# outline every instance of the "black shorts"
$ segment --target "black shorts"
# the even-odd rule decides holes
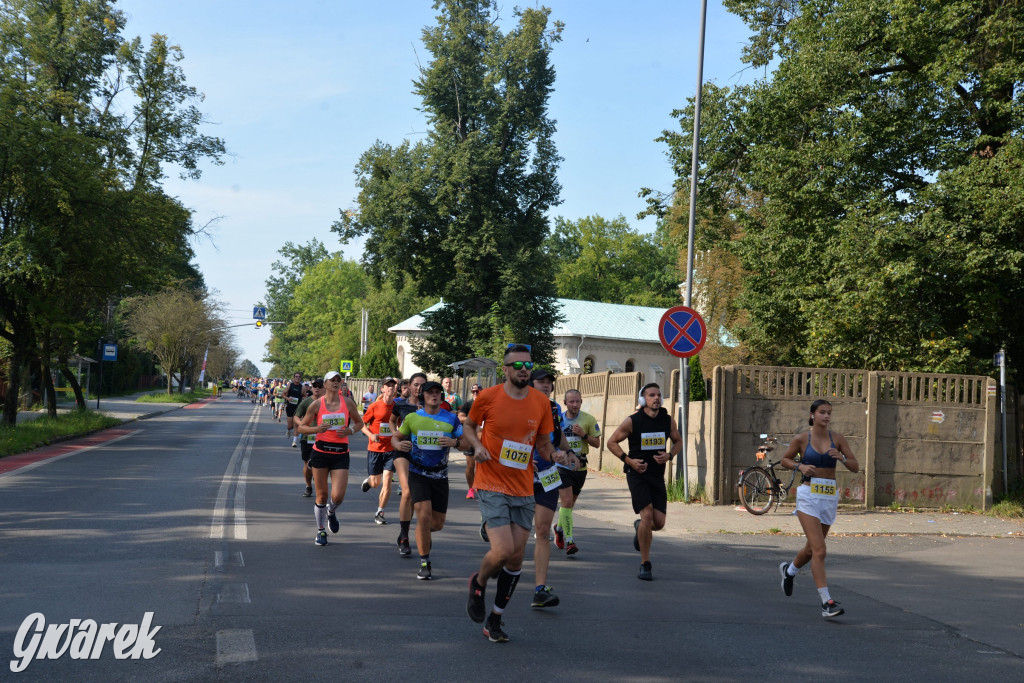
[[[367,451],[367,473],[371,476],[377,476],[382,474],[385,470],[394,472],[394,451],[388,451],[382,452],[374,451]]]
[[[350,468],[350,455],[348,452],[342,453],[326,453],[319,451],[314,448],[311,455],[309,462],[310,467],[317,469],[326,469],[331,470],[342,469],[346,470]]]
[[[313,449],[313,444],[304,440],[300,440],[300,451],[303,462],[307,462],[310,460]]]
[[[572,488],[574,497],[579,495],[585,483],[588,473],[588,469],[571,471],[565,470],[560,470],[563,481],[568,481]]]
[[[417,503],[429,500],[433,511],[444,515],[448,510],[449,482],[447,478],[440,479],[430,478],[410,471],[409,476],[409,487],[413,506]]]
[[[288,403],[286,406],[286,417],[294,417],[296,411],[298,406],[295,404]]]
[[[664,477],[639,474],[632,470],[625,475],[630,492],[632,505],[635,513],[639,513],[643,509],[650,505],[655,509],[663,513],[667,512],[667,493]]]

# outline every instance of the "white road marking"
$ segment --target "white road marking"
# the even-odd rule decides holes
[[[251,602],[247,583],[225,583],[217,594],[217,603],[243,603],[247,604]]]
[[[225,566],[240,567],[244,567],[244,561],[241,552],[235,552],[215,551],[215,569],[218,571],[223,571]]]
[[[217,645],[216,663],[218,667],[227,664],[234,664],[254,661],[258,660],[254,639],[253,629],[232,629],[219,631],[216,633]]]
[[[211,525],[210,539],[224,539],[224,530],[227,507],[228,494],[238,460],[244,453],[244,472],[240,483],[242,492],[241,502],[244,507],[244,479],[247,474],[248,460],[253,444],[253,438],[259,419],[261,411],[260,406],[255,406],[252,414],[229,461],[219,489]],[[239,532],[238,506],[239,502],[238,486],[236,486],[235,507],[235,538],[246,538],[247,534],[245,529],[244,508],[241,514],[242,536],[238,536]]]

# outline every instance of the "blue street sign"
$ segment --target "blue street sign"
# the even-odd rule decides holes
[[[340,371],[343,373],[353,373],[353,361],[349,360],[342,360],[340,363]]]
[[[680,358],[688,358],[698,353],[704,345],[707,339],[707,330],[705,322],[696,310],[685,306],[677,306],[667,310],[663,315],[659,324],[659,338],[664,348],[671,354]]]
[[[253,319],[260,320],[265,320],[267,315],[266,311],[266,307],[253,307]]]
[[[118,353],[118,345],[113,343],[104,343],[103,348],[102,361],[116,361]]]

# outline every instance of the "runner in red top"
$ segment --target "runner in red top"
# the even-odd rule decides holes
[[[389,377],[382,381],[379,398],[368,405],[363,414],[364,425],[362,431],[368,438],[367,466],[368,476],[362,483],[361,489],[364,493],[375,487],[382,486],[378,498],[378,508],[373,521],[381,526],[388,523],[383,514],[391,493],[391,485],[395,469],[393,448],[391,442],[390,420],[394,405],[394,398],[397,387],[397,380]]]

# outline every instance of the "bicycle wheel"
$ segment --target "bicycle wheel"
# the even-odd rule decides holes
[[[754,467],[746,470],[738,485],[738,490],[741,502],[747,511],[755,515],[762,515],[769,510],[773,502],[773,485],[771,479],[766,471],[758,467]]]

